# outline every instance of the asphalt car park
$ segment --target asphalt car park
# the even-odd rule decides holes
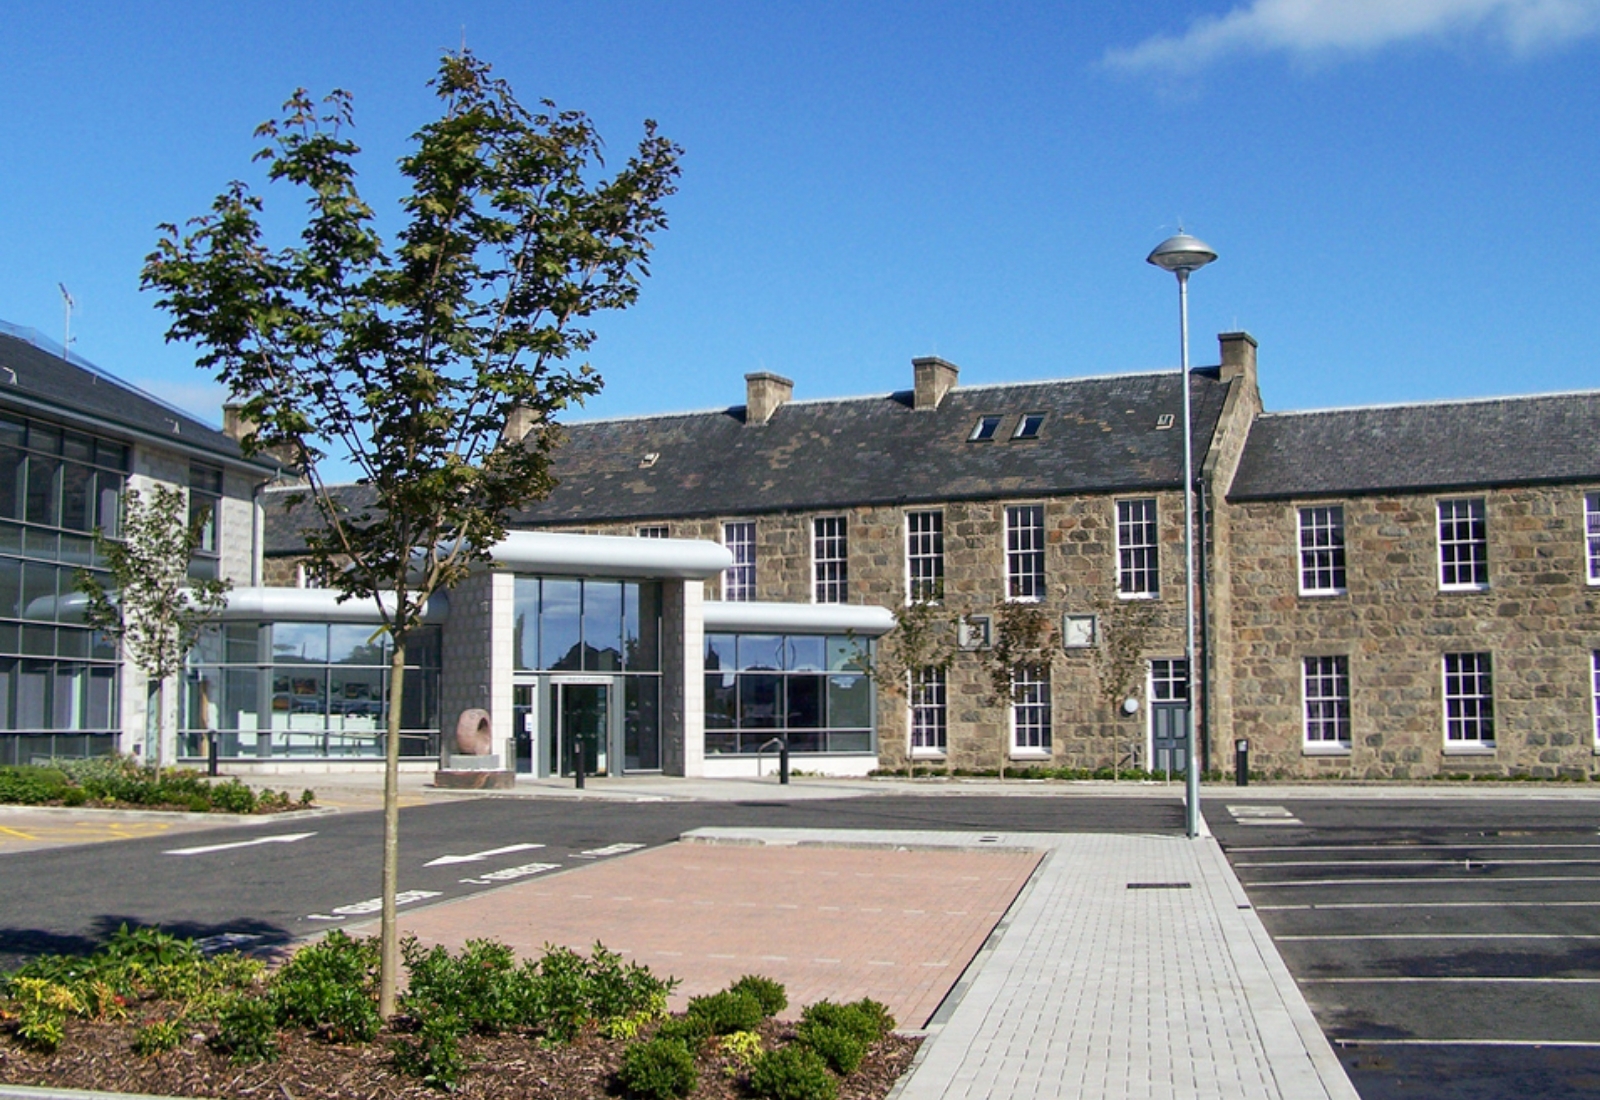
[[[1491,799],[1231,801],[1220,791],[1208,806],[1207,816],[1251,900],[1363,1099],[1593,1096],[1600,1092],[1600,801],[1538,798]]]

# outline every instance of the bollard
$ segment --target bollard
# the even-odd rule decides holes
[[[1236,785],[1240,787],[1248,786],[1249,743],[1247,739],[1237,739],[1236,744]]]
[[[219,748],[220,734],[215,730],[208,730],[206,735],[207,739],[208,773],[209,777],[217,777],[219,773]]]
[[[779,762],[780,766],[779,775],[779,781],[781,785],[787,785],[789,782],[789,749],[785,741],[780,745],[779,754]]]
[[[575,789],[583,789],[585,785],[585,760],[584,745],[581,738],[574,738],[575,767]]]

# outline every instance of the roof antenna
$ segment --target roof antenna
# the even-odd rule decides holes
[[[63,283],[57,283],[64,303],[64,325],[63,358],[68,359],[70,352],[70,347],[72,343],[71,330],[71,322],[72,312],[76,305],[75,300]]]

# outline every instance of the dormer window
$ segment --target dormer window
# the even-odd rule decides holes
[[[1024,414],[1020,419],[1012,438],[1016,440],[1029,440],[1038,438],[1039,432],[1046,415],[1041,413]]]
[[[1003,417],[997,416],[985,416],[980,418],[969,436],[969,441],[990,441],[994,439],[999,429]]]

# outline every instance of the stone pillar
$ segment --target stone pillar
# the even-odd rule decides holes
[[[450,593],[451,613],[444,629],[440,693],[441,738],[449,737],[462,710],[480,708],[490,712],[493,744],[506,752],[504,759],[514,758],[508,742],[512,739],[512,681],[513,677],[514,575],[500,570],[475,571]]]
[[[670,775],[697,777],[704,774],[704,658],[703,585],[700,581],[663,582],[663,634],[661,728],[663,773]]]

